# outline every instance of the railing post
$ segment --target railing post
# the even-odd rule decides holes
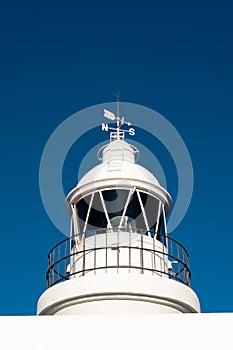
[[[129,246],[128,250],[129,258],[129,268],[128,272],[130,273],[131,263],[131,229],[129,229]]]
[[[67,270],[67,241],[69,240],[65,240],[64,249],[64,255],[65,259],[64,264],[64,276],[67,277],[67,273],[68,275]]]
[[[119,248],[120,250],[119,245],[119,229],[117,229],[117,274],[119,271]]]
[[[140,255],[140,259],[141,271],[142,275],[144,272],[144,268],[143,253],[143,235],[141,232],[141,242]]]
[[[51,258],[50,260],[51,253],[49,253],[48,258],[48,271],[46,276],[47,278],[47,288],[49,288],[51,284],[51,276],[50,278],[51,272],[51,266],[50,268],[51,264],[50,262]]]
[[[53,249],[52,260],[52,264],[53,268],[52,271],[52,283],[53,285],[55,280],[54,269],[54,251]]]
[[[152,276],[155,272],[156,268],[156,264],[155,249],[155,234],[154,232],[153,239],[153,261],[152,259],[153,263]]]
[[[60,274],[60,262],[61,264],[60,259],[60,245],[58,245],[58,265],[57,269],[58,275],[58,283],[61,279]]]
[[[106,228],[106,234],[105,232],[106,237],[105,244],[105,273],[107,273],[107,268],[108,254],[107,249],[108,239],[107,234],[108,236],[108,231]]]
[[[95,230],[94,239],[94,274],[96,274],[96,232]]]
[[[82,248],[83,254],[83,266],[82,271],[83,269],[82,276],[85,276],[85,254],[86,256],[85,247],[86,233],[87,232],[83,232],[83,250]]]

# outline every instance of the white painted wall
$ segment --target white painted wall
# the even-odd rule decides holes
[[[115,313],[128,315],[131,313],[137,314],[183,312],[199,312],[200,308],[199,301],[194,291],[182,283],[166,278],[149,274],[141,274],[136,270],[132,270],[131,273],[121,271],[121,273],[111,272],[106,273],[102,270],[97,275],[88,274],[83,277],[71,279],[53,286],[44,292],[39,299],[37,313],[40,315],[52,315],[56,314],[69,315],[94,315],[106,314],[110,315]],[[110,300],[115,302],[109,302]]]
[[[100,316],[18,316],[0,317],[0,349],[7,350],[23,349],[24,350],[40,350],[91,349],[112,350],[116,349],[120,350],[129,349],[168,349],[172,350],[193,349],[197,350],[208,349],[233,349],[232,331],[233,319],[233,313],[220,313],[218,314],[178,314],[168,315]]]

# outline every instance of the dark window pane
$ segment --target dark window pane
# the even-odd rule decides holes
[[[163,212],[160,214],[159,221],[158,233],[160,233],[157,236],[157,240],[158,240],[166,246],[165,228],[164,218]]]
[[[102,191],[103,196],[105,203],[106,208],[110,219],[116,216],[121,216],[123,213],[126,202],[129,194],[129,190],[119,189],[110,189],[112,190],[108,190]]]
[[[126,215],[131,218],[134,219],[136,226],[137,229],[141,229],[146,230],[145,220],[144,220],[140,204],[137,193],[135,190],[132,197],[126,212]]]
[[[156,226],[157,217],[158,217],[159,204],[159,200],[153,197],[154,196],[147,195],[146,200],[146,202],[144,199],[144,208],[148,224],[148,225],[150,229],[155,226]],[[145,199],[144,193],[142,193],[140,191],[141,198],[143,195]]]
[[[163,211],[160,215],[159,222],[158,232],[162,234],[165,234],[165,229],[164,218]]]
[[[89,216],[87,228],[87,231],[91,229],[96,229],[106,227],[107,220],[106,219],[103,208],[100,198],[99,193],[95,193],[94,196]],[[77,212],[78,214],[80,231],[83,232],[83,230],[91,198],[91,194],[83,198],[77,203]]]
[[[86,217],[88,210],[89,204],[91,199],[91,195],[89,195],[84,198],[83,198],[78,202],[76,206],[77,208],[77,212],[79,220],[79,224],[80,230],[82,233],[84,226],[84,222],[85,224]]]
[[[141,209],[137,194],[138,193],[134,192],[127,209],[126,214],[127,216],[132,218],[135,219],[141,213]]]
[[[87,231],[91,229],[100,228],[105,228],[107,225],[107,220],[104,211],[100,196],[98,192],[94,194],[94,198],[92,204],[88,221],[88,224]]]

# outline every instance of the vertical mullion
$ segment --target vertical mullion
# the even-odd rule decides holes
[[[87,225],[91,209],[94,197],[94,193],[95,195],[94,191],[91,196],[91,198],[88,209],[85,222],[83,230],[83,232],[86,232]]]
[[[109,227],[112,228],[112,227],[109,217],[105,204],[102,192],[100,190],[99,193],[101,201],[104,211]]]
[[[157,234],[159,234],[158,230],[159,226],[159,222],[161,209],[161,202],[159,201],[158,213],[157,217],[156,228],[155,227],[156,236],[157,238]],[[155,234],[154,237],[155,239]]]
[[[155,250],[155,240],[156,240],[158,235],[160,235],[159,231],[158,233],[159,225],[160,214],[161,208],[161,201],[159,201],[159,205],[158,209],[157,218],[155,230],[153,241],[154,247]],[[155,271],[156,269],[156,254],[154,251],[154,257]],[[161,262],[159,259],[160,267],[161,269]]]
[[[145,211],[141,198],[140,194],[138,190],[136,190],[139,202],[143,216],[145,223],[146,229],[149,233],[149,227]]]
[[[75,235],[78,239],[78,243],[79,241],[79,231],[78,218],[76,205],[72,204],[71,207],[72,211],[72,215],[74,228]]]
[[[125,204],[123,212],[121,218],[119,226],[119,228],[121,228],[123,220],[125,216],[130,200],[136,188],[135,186],[134,188],[130,190]]]
[[[166,240],[166,246],[168,249],[167,234],[167,230],[166,221],[165,208],[163,204],[162,209],[163,221],[164,227],[165,237],[164,235],[164,240]]]
[[[167,271],[168,267],[168,255],[166,255],[167,251],[166,250],[167,245],[166,236],[166,228],[165,221],[164,205],[162,205],[161,213],[163,221],[164,232],[161,233],[162,237],[163,251],[163,267],[164,275],[166,276]],[[166,263],[167,261],[167,265]]]

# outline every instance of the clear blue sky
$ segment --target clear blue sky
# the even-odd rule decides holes
[[[1,176],[1,218],[0,222],[1,242],[1,268],[0,315],[10,315],[35,314],[37,300],[46,287],[45,276],[47,265],[47,254],[51,247],[64,238],[56,229],[48,218],[41,201],[38,182],[39,164],[43,149],[51,133],[67,117],[85,107],[114,100],[112,93],[118,89],[122,89],[122,100],[148,106],[165,116],[176,128],[183,138],[190,152],[194,168],[195,182],[193,199],[187,215],[173,236],[185,246],[190,254],[193,289],[197,292],[204,312],[233,311],[232,252],[233,241],[232,216],[233,172],[232,168],[233,90],[233,6],[231,1],[114,1],[42,1],[38,2],[26,1],[14,1],[2,3],[0,14],[0,33],[1,53],[0,58]],[[64,187],[68,192],[76,181],[78,156],[72,166],[71,157],[67,163]]]

